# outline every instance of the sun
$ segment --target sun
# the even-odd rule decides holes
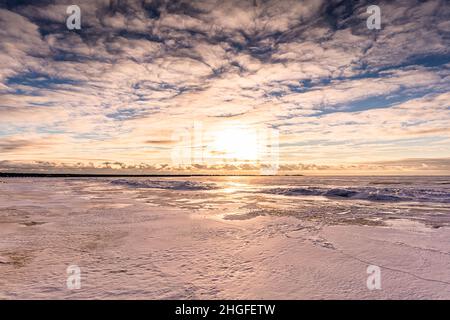
[[[253,130],[249,128],[233,126],[214,132],[210,152],[211,156],[217,159],[243,161],[256,161],[258,158],[258,138],[256,130]]]

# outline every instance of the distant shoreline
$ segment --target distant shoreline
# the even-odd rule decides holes
[[[77,177],[81,178],[86,177],[115,177],[125,177],[129,178],[138,177],[257,177],[280,176],[305,176],[300,174],[286,175],[268,175],[246,174],[78,174],[48,173],[10,173],[0,172],[0,177],[6,178],[11,177],[35,177],[58,178],[64,178]]]

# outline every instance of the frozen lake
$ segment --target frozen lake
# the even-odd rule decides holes
[[[208,177],[186,178],[0,178],[0,299],[32,298],[79,299],[83,298],[114,299],[397,299],[450,299],[450,177]],[[67,287],[67,267],[77,265],[81,272],[81,288],[73,291]],[[367,283],[369,265],[380,267],[381,289],[368,290]]]

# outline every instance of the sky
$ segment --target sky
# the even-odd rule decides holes
[[[118,0],[22,1],[2,0],[0,6],[0,171],[28,172],[219,173],[249,173],[269,169],[268,173],[290,174],[450,174],[450,3],[446,1],[369,1],[271,0],[123,1]],[[66,22],[72,12],[67,13],[68,5],[79,5],[81,16],[81,29],[68,30]],[[367,20],[372,14],[366,11],[370,5],[379,5],[381,16],[381,29],[368,29]]]

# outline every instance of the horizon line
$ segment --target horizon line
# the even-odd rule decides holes
[[[25,172],[21,173],[13,172],[9,173],[5,172],[0,172],[0,178],[25,178],[29,177],[44,178],[90,178],[88,177],[97,178],[116,178],[124,177],[122,178],[159,177],[163,178],[168,177],[186,177],[184,178],[193,177],[297,177],[332,176],[358,176],[362,177],[366,176],[377,177],[383,177],[396,176],[407,177],[430,176],[450,177],[450,175],[434,174],[430,174],[426,175],[422,174],[352,174],[330,174],[316,175],[294,174],[275,174],[271,175],[267,174],[204,174],[134,174],[111,174],[67,173],[29,173]]]

